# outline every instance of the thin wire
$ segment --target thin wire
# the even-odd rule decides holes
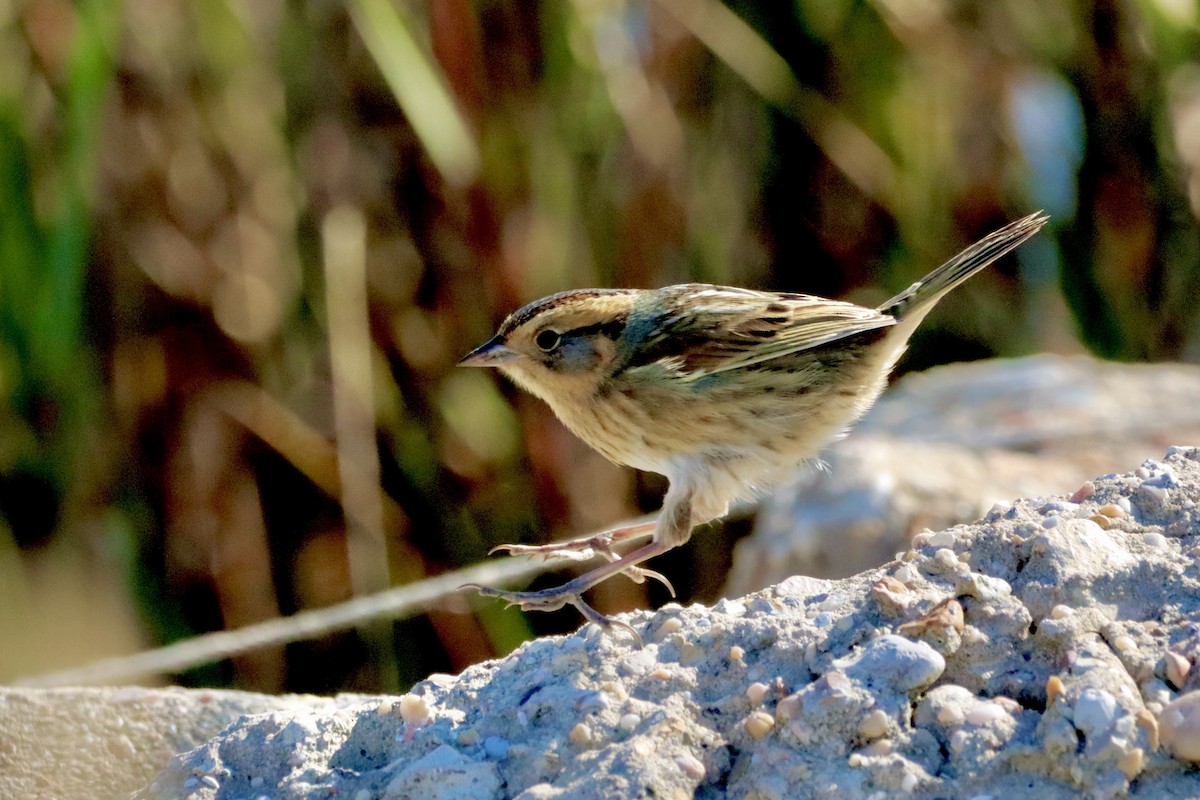
[[[523,582],[542,572],[563,566],[563,562],[538,559],[509,558],[483,563],[329,606],[246,626],[235,630],[213,632],[133,655],[105,659],[80,667],[16,679],[14,686],[51,687],[126,683],[156,675],[168,675],[265,647],[318,638],[335,631],[358,627],[367,622],[380,619],[400,620],[414,616],[450,599],[467,583],[495,586],[504,586]],[[635,525],[655,518],[648,516],[624,524]]]

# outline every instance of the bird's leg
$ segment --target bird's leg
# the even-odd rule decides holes
[[[639,638],[629,626],[606,617],[586,604],[582,597],[584,592],[616,574],[626,574],[639,581],[647,576],[657,577],[666,582],[665,577],[639,566],[642,562],[668,551],[686,542],[690,535],[692,524],[690,491],[673,498],[669,493],[664,509],[655,525],[652,541],[629,553],[589,571],[558,587],[539,591],[515,592],[469,584],[463,587],[475,589],[485,596],[498,598],[525,610],[554,611],[568,604],[574,605],[589,621],[609,630],[615,625],[625,628]]]

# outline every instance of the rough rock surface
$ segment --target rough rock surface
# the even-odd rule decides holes
[[[1178,364],[1135,365],[1104,362],[1090,357],[1041,356],[950,365],[907,377],[887,393],[847,440],[824,453],[825,469],[806,468],[764,502],[753,535],[739,542],[723,596],[740,596],[797,574],[842,578],[881,563],[903,548],[912,534],[926,527],[936,530],[979,518],[996,500],[1071,492],[1086,477],[1121,469],[1178,441],[1200,442],[1200,367]]]
[[[997,505],[978,523],[918,536],[898,560],[840,582],[795,577],[755,594],[707,608],[673,606],[623,617],[646,641],[641,648],[625,633],[605,634],[590,624],[575,635],[531,641],[508,658],[421,682],[402,698],[378,698],[333,710],[317,707],[246,716],[200,746],[173,759],[139,798],[482,798],[735,797],[782,798],[1035,796],[1040,798],[1200,796],[1200,775],[1187,759],[1200,759],[1200,675],[1192,666],[1200,647],[1200,448],[1172,448],[1162,461],[1147,461],[1133,473],[1105,476],[1082,486],[1073,498],[1038,498]]]
[[[51,798],[58,800],[125,797],[147,784],[176,754],[198,746],[244,715],[303,709],[330,713],[339,705],[357,700],[348,694],[335,699],[310,696],[277,697],[245,692],[117,687],[36,690],[0,688],[0,798]]]

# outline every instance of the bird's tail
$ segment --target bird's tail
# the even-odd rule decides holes
[[[918,322],[940,298],[973,275],[1020,245],[1037,233],[1050,218],[1040,211],[1014,222],[988,235],[967,248],[902,292],[881,305],[877,310],[901,320],[914,316],[913,323]]]

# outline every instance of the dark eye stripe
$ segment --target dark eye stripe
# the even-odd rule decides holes
[[[622,316],[614,319],[572,329],[564,333],[563,337],[584,337],[599,334],[615,341],[620,337],[626,326],[626,318]]]

